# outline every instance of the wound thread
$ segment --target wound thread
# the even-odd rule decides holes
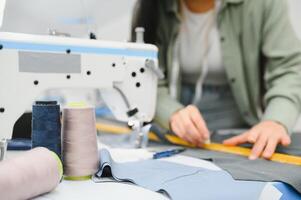
[[[61,132],[60,111],[60,107],[56,101],[37,101],[32,108],[32,148],[39,147],[44,147],[54,152],[61,158]]]
[[[94,108],[90,107],[83,107],[75,108],[70,107],[63,109],[63,124],[62,128],[63,140],[63,162],[65,175],[65,179],[72,180],[85,180],[90,178],[97,171],[99,162],[96,132],[96,127],[95,112]]]
[[[12,159],[8,159],[0,163],[0,199],[10,200],[31,199],[37,196],[51,191],[56,188],[60,181],[62,177],[62,165],[60,160],[56,154],[43,147],[36,148],[21,154],[21,155]]]

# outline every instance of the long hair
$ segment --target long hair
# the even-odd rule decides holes
[[[158,23],[158,5],[160,0],[138,0],[134,8],[134,12],[132,20],[131,35],[131,41],[135,41],[136,39],[135,28],[138,27],[143,27],[145,30],[144,39],[146,44],[147,43],[155,44],[156,40],[156,34]]]

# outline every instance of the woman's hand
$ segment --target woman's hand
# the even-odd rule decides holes
[[[272,121],[263,121],[248,131],[242,134],[229,139],[224,141],[224,144],[233,146],[248,142],[254,144],[249,159],[254,160],[261,156],[266,159],[270,159],[275,151],[277,146],[279,143],[284,146],[288,146],[291,142],[291,140],[284,126],[276,122]]]
[[[193,144],[198,146],[202,146],[207,139],[209,139],[209,131],[204,120],[203,119],[197,107],[193,106],[194,105],[190,105],[174,113],[170,119],[170,127],[173,132],[181,138]]]

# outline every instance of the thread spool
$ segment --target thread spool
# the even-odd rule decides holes
[[[30,199],[37,196],[54,190],[59,183],[62,177],[63,173],[63,169],[62,164],[58,156],[53,152],[43,147],[39,147],[23,153],[18,157],[12,159],[8,159],[0,163],[0,199],[11,200],[17,200]]]
[[[96,132],[96,127],[95,112],[94,108],[90,107],[80,107],[76,108],[72,107],[67,108],[63,109],[63,124],[62,128],[63,140],[63,162],[65,174],[65,179],[70,180],[85,180],[90,179],[93,174],[97,171],[99,163]]]
[[[56,101],[37,101],[32,108],[32,148],[39,147],[44,147],[54,152],[61,158],[61,132],[60,111],[60,107]]]

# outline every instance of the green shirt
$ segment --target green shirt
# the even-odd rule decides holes
[[[262,120],[272,120],[283,124],[287,129],[290,134],[296,122],[301,110],[301,44],[294,32],[289,18],[287,4],[286,0],[222,0],[222,7],[217,19],[220,36],[224,64],[229,82],[236,102],[243,117],[248,124],[253,125]],[[181,87],[181,76],[173,76],[174,47],[179,31],[181,20],[179,12],[180,8],[178,0],[159,0],[157,6],[155,6],[157,19],[156,30],[154,34],[155,42],[159,49],[159,62],[162,69],[167,75],[166,79],[160,82],[158,90],[158,100],[155,121],[167,128],[169,127],[169,118],[174,112],[184,107],[177,100],[178,97],[171,98],[170,92],[173,87],[180,91]],[[143,12],[139,12],[139,5],[133,18],[143,17]]]

